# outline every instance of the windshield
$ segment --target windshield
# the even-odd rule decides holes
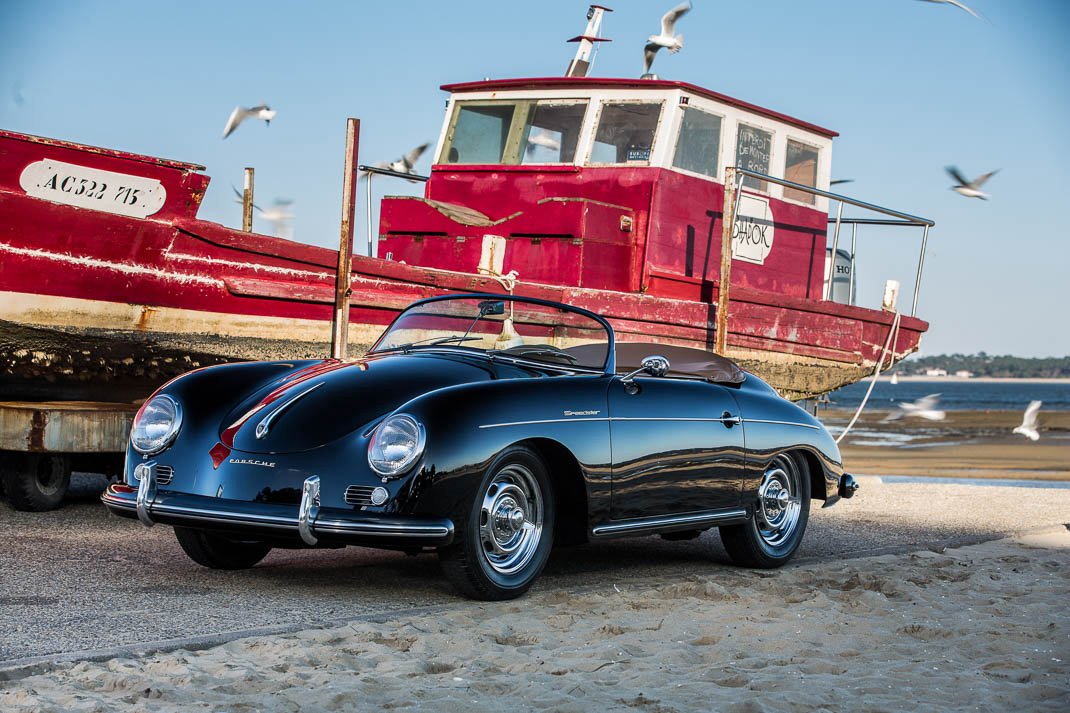
[[[515,298],[493,297],[457,297],[417,304],[403,311],[368,353],[444,348],[459,348],[561,367],[604,369],[608,353],[609,333],[603,324],[590,316],[561,305],[546,305]]]

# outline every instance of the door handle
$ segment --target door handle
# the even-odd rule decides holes
[[[722,415],[720,420],[726,428],[731,428],[738,424],[743,420],[738,416],[732,415],[729,411],[725,411]]]

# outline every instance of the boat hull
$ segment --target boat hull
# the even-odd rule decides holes
[[[208,180],[196,166],[0,131],[0,399],[137,400],[170,378],[196,367],[236,360],[318,358],[328,354],[337,251],[235,230],[194,217]],[[816,396],[871,374],[894,321],[891,313],[733,285],[728,315],[728,352],[791,400]],[[713,285],[702,301],[665,296],[522,281],[514,287],[516,294],[570,303],[605,315],[623,340],[631,338],[712,349],[715,335],[717,290]],[[422,267],[376,258],[354,256],[349,355],[359,356],[401,309],[417,299],[450,292],[503,292],[502,280],[473,272]],[[27,166],[50,161],[159,182],[163,191],[157,211],[147,216],[123,215],[30,195],[25,188]],[[905,316],[887,366],[916,350],[928,324]]]

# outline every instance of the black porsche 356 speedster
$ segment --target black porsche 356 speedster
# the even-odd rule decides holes
[[[767,568],[787,563],[802,540],[813,498],[828,505],[855,492],[855,480],[843,472],[837,445],[818,421],[730,361],[702,350],[617,339],[605,318],[559,303],[502,295],[458,295],[419,300],[401,313],[362,359],[236,363],[197,370],[165,384],[138,412],[131,435],[124,481],[110,486],[101,498],[110,511],[144,522],[172,524],[180,546],[196,563],[217,569],[251,568],[276,547],[336,547],[349,544],[409,551],[437,551],[448,579],[463,593],[481,599],[506,599],[524,593],[546,564],[552,545],[634,535],[659,534],[670,539],[688,539],[716,526],[731,558],[740,565]]]

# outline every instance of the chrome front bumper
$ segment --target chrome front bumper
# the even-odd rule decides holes
[[[319,478],[314,476],[305,480],[300,506],[232,500],[158,490],[155,463],[150,461],[137,466],[138,488],[121,483],[109,485],[101,500],[109,510],[121,516],[139,519],[147,527],[157,523],[233,531],[275,537],[296,536],[311,547],[322,541],[393,547],[445,546],[453,541],[454,525],[448,518],[369,514],[348,509],[320,507]]]

